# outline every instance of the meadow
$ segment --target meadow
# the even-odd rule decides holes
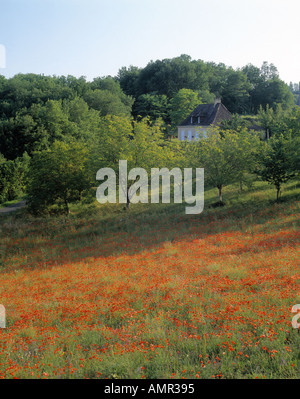
[[[299,378],[300,354],[300,330],[292,327],[292,306],[300,303],[299,212],[300,184],[293,182],[284,185],[280,203],[276,203],[274,189],[262,182],[256,182],[242,193],[237,186],[229,186],[224,193],[225,207],[210,207],[216,199],[216,190],[207,190],[205,194],[205,209],[200,215],[186,215],[184,211],[185,204],[137,204],[127,213],[121,205],[102,205],[95,203],[73,206],[70,215],[41,218],[30,217],[24,209],[11,214],[0,215],[0,303],[6,307],[6,329],[0,329],[0,378],[35,378],[50,379],[69,378],[152,379],[158,378],[175,379],[248,379]]]

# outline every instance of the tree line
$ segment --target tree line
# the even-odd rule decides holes
[[[136,122],[132,117],[107,115],[103,118],[101,127],[93,137],[93,142],[82,140],[56,140],[46,149],[33,152],[30,158],[27,153],[13,161],[0,160],[1,188],[1,195],[7,194],[16,197],[22,190],[26,193],[29,211],[37,215],[52,212],[55,205],[56,212],[69,213],[71,203],[90,199],[95,200],[97,182],[96,179],[97,171],[102,168],[110,168],[115,171],[117,185],[119,181],[119,160],[128,160],[128,170],[138,167],[143,168],[150,176],[152,168],[205,168],[205,184],[218,190],[218,204],[223,205],[223,188],[230,184],[239,183],[241,188],[256,176],[273,185],[276,190],[276,201],[280,199],[281,185],[292,179],[298,179],[300,170],[300,139],[299,130],[288,129],[274,135],[268,140],[261,140],[258,133],[245,128],[231,129],[212,128],[207,137],[193,142],[165,139],[162,121],[153,122],[147,117]],[[127,193],[127,210],[131,205],[130,188],[133,184],[138,185],[140,181],[136,179],[128,182]]]
[[[152,167],[188,167],[192,165],[207,167],[207,180],[218,188],[221,203],[223,186],[236,179],[243,183],[241,162],[248,166],[247,172],[256,173],[279,187],[286,179],[297,176],[299,165],[298,154],[299,146],[300,114],[299,107],[294,107],[296,85],[288,86],[280,80],[275,65],[264,63],[260,69],[250,64],[236,71],[224,65],[192,60],[189,56],[182,55],[176,58],[152,62],[142,69],[137,67],[121,68],[117,76],[99,77],[90,82],[84,78],[48,76],[29,74],[19,74],[10,79],[0,76],[0,202],[13,200],[26,191],[30,208],[34,213],[44,212],[55,203],[68,212],[70,202],[81,200],[95,183],[96,171],[102,167],[117,168],[119,159],[127,159],[131,167],[139,166],[148,170]],[[234,115],[233,120],[225,123],[209,139],[190,145],[170,139],[170,133],[176,133],[177,126],[198,104],[212,102],[216,96],[221,97],[223,102]],[[240,165],[235,177],[227,171],[224,175],[229,176],[225,183],[213,181],[209,159],[214,150],[220,151],[221,146],[234,137],[237,142],[250,139],[251,145],[247,147],[246,142],[240,143],[239,150],[232,141],[229,147],[236,148],[234,165]],[[265,171],[272,167],[264,165],[263,160],[269,158],[273,152],[289,160],[284,162],[286,175],[278,184]],[[254,132],[249,133],[249,115],[258,122],[271,138],[268,142],[262,142]],[[276,140],[283,140],[279,147],[284,149],[279,151],[275,144]],[[224,146],[225,155],[218,160],[219,166],[227,156]]]
[[[145,100],[151,101],[151,95],[156,102],[160,99],[164,109],[166,105],[166,100],[171,100],[181,88],[189,89],[197,93],[204,103],[213,96],[221,97],[223,103],[232,113],[247,114],[256,114],[261,105],[264,109],[268,103],[271,108],[280,103],[285,110],[295,103],[294,92],[296,84],[287,85],[280,79],[277,67],[265,61],[260,68],[250,64],[238,69],[234,69],[222,63],[205,62],[201,60],[193,60],[186,54],[176,58],[159,60],[149,62],[145,68],[140,68],[133,66],[120,68],[117,77],[121,87],[126,94],[132,96],[135,100],[133,111],[136,115]]]

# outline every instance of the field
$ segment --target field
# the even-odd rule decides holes
[[[272,200],[276,193],[265,184],[256,182],[253,188],[240,193],[238,187],[231,186],[224,192],[225,207],[215,208],[208,207],[215,201],[216,191],[211,189],[206,192],[204,212],[198,215],[184,215],[184,205],[136,205],[127,213],[119,206],[86,205],[84,209],[74,206],[70,217],[31,218],[21,210],[11,215],[0,215],[0,303],[6,307],[6,329],[0,329],[0,378],[92,378],[139,379],[266,378],[299,378],[300,354],[300,330],[292,328],[292,306],[300,303],[299,230],[299,205],[300,189],[295,182],[285,185],[281,202],[277,204]]]

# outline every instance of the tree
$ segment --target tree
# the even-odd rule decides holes
[[[95,78],[90,85],[90,89],[84,96],[84,98],[90,107],[99,111],[103,117],[108,114],[119,115],[126,114],[124,115],[130,116],[132,107],[134,100],[131,96],[126,95],[122,90],[118,81],[110,76],[102,78]]]
[[[256,172],[262,179],[275,186],[277,191],[276,199],[278,202],[282,184],[288,181],[294,177],[296,173],[294,168],[296,167],[291,150],[294,144],[292,141],[291,136],[287,138],[282,134],[271,137],[269,141],[264,144],[258,156],[259,163]]]
[[[135,121],[133,124],[133,133],[132,138],[129,142],[127,148],[127,154],[125,154],[128,164],[128,169],[130,170],[134,168],[143,168],[149,175],[151,172],[151,168],[159,168],[167,166],[168,155],[166,151],[169,143],[164,141],[164,134],[162,128],[162,121],[158,120],[152,123],[149,118],[145,118],[140,121]],[[127,192],[127,209],[129,209],[132,196],[131,189],[135,183],[137,183],[136,177],[134,180],[128,181]]]
[[[264,62],[260,68],[256,67],[251,64],[249,64],[242,68],[242,72],[246,75],[248,80],[251,84],[249,104],[249,112],[256,113],[261,106],[265,109],[268,103],[271,108],[280,103],[284,109],[290,108],[294,102],[293,96],[289,89],[289,86],[279,79],[277,68],[272,64]]]
[[[25,178],[27,172],[30,159],[27,153],[24,153],[22,157],[19,157],[14,160],[6,160],[0,153],[0,202],[14,200],[24,193],[26,183]]]
[[[15,116],[8,119],[0,120],[0,150],[6,158],[11,159],[21,156],[26,151],[30,156],[33,151],[46,150],[56,140],[63,141],[67,141],[74,138],[78,140],[90,141],[99,127],[100,120],[100,116],[98,111],[89,108],[86,102],[80,96],[73,99],[58,100],[50,100],[43,104],[32,104],[29,109],[24,108],[17,112]]]
[[[163,122],[159,119],[154,122],[147,118],[136,121],[131,118],[111,116],[106,116],[103,121],[102,132],[99,134],[98,141],[95,145],[93,155],[93,160],[94,170],[96,171],[103,167],[113,169],[116,175],[116,183],[118,184],[120,180],[119,167],[119,161],[126,160],[128,171],[137,168],[143,168],[149,174],[153,168],[167,167],[175,163],[176,149],[169,141],[164,140]],[[122,181],[118,188],[123,192],[126,199],[126,209],[129,210],[132,196],[131,192],[134,184],[139,184],[137,178],[132,179],[128,179],[127,185]]]
[[[290,112],[285,114],[283,120],[283,131],[286,132],[290,132],[293,138],[294,137],[295,138],[300,136],[300,107],[295,106]]]
[[[282,108],[280,103],[275,108],[270,108],[269,104],[267,104],[265,110],[264,110],[261,105],[257,114],[258,118],[258,119],[261,125],[264,129],[266,134],[266,139],[268,139],[272,136],[283,131],[284,129],[284,116],[285,116]]]
[[[198,95],[198,93],[192,90],[183,88],[178,91],[171,101],[171,109],[170,114],[172,129],[176,129],[179,123],[180,123],[200,104],[202,104],[202,102]]]
[[[27,175],[28,181],[27,189],[28,203],[29,210],[34,214],[45,213],[51,205],[56,204],[63,208],[65,213],[69,214],[69,205],[71,202],[81,200],[83,192],[91,186],[91,173],[88,169],[88,149],[82,144],[73,142],[68,144],[56,140],[48,150],[34,153],[29,166],[29,170]]]
[[[170,106],[169,101],[166,95],[150,94],[143,94],[138,97],[134,105],[133,110],[133,116],[137,117],[139,116],[143,118],[148,116],[153,122],[159,118],[163,119],[166,124],[169,119],[169,110]]]
[[[96,90],[90,91],[86,94],[84,98],[88,105],[92,108],[99,111],[101,116],[104,116],[109,114],[114,115],[125,115],[129,116],[131,112],[131,106],[124,104],[121,99],[117,94],[113,93],[108,90],[104,90],[94,89]]]
[[[227,108],[233,113],[238,113],[243,114],[247,112],[249,107],[249,92],[251,88],[251,85],[248,81],[246,76],[240,71],[229,70],[227,73],[227,77],[222,89],[221,94],[222,101]]]
[[[250,121],[241,117],[237,114],[233,114],[232,119],[230,120],[223,120],[219,126],[220,126],[221,130],[233,130],[238,131],[244,129],[249,128],[250,124]]]
[[[128,67],[130,68],[122,67],[118,72],[117,78],[120,84],[120,86],[125,94],[134,97],[138,97],[139,93],[138,84],[139,75],[141,70],[140,68],[133,66]]]
[[[214,128],[209,134],[207,138],[196,143],[196,159],[193,161],[204,168],[205,178],[208,184],[218,188],[219,205],[222,205],[222,191],[224,186],[241,181],[244,173],[252,168],[254,156],[258,145],[259,140],[257,136],[249,133],[246,129],[238,132],[231,130],[223,132],[218,128]]]

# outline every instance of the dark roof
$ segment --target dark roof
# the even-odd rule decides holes
[[[222,120],[232,120],[232,115],[225,106],[221,102],[216,104],[201,104],[195,108],[195,109],[184,121],[179,124],[179,126],[192,126],[196,125],[201,126],[208,126],[212,124],[215,125],[219,124]],[[200,117],[200,123],[198,123],[198,117]],[[191,122],[191,117],[193,119]]]

